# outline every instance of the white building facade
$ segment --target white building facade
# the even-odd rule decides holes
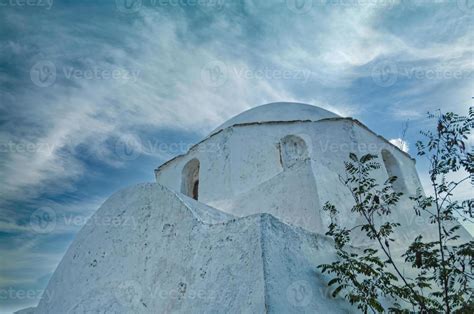
[[[343,186],[339,176],[344,174],[344,163],[351,151],[359,155],[370,153],[380,156],[379,162],[384,165],[376,174],[381,183],[394,174],[398,177],[395,188],[407,196],[415,194],[422,187],[416,171],[415,160],[382,137],[375,134],[361,123],[351,118],[344,118],[318,107],[297,103],[272,103],[251,109],[231,119],[216,129],[206,138],[191,148],[187,154],[176,157],[157,168],[155,174],[157,182],[172,189],[225,212],[240,217],[258,213],[269,213],[287,223],[305,228],[309,231],[324,233],[329,220],[322,211],[322,206],[328,201],[338,206],[343,212],[350,210],[352,200],[347,188]],[[353,222],[347,212],[348,223]]]
[[[421,232],[426,239],[436,234],[426,219],[415,215],[408,197],[421,188],[413,158],[353,119],[340,117],[319,107],[293,103],[272,103],[249,110],[227,121],[185,154],[168,161],[155,170],[157,183],[140,184],[117,192],[104,203],[78,234],[55,271],[37,308],[26,309],[22,313],[325,313],[350,313],[359,312],[341,297],[332,297],[326,283],[331,278],[316,268],[337,259],[331,239],[323,235],[330,221],[322,208],[325,202],[332,202],[340,210],[339,223],[348,226],[358,225],[357,215],[351,212],[352,197],[340,179],[350,151],[360,155],[371,153],[377,155],[382,166],[375,174],[381,183],[394,174],[399,178],[393,187],[405,194],[392,213],[391,220],[403,224],[391,249],[395,256],[402,256],[396,250],[405,248]],[[356,236],[353,243],[359,249],[371,244]],[[460,228],[461,239],[471,239],[465,229]],[[403,272],[410,272],[407,264]]]

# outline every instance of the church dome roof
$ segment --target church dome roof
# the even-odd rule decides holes
[[[287,102],[276,102],[255,107],[241,113],[228,120],[211,132],[211,134],[236,124],[242,124],[263,122],[286,121],[293,121],[302,120],[317,121],[322,119],[339,117],[337,114],[316,106],[301,103]]]

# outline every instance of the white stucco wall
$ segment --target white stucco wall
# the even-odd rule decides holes
[[[396,162],[405,195],[390,218],[402,224],[395,237],[402,240],[390,246],[394,256],[398,256],[397,245],[404,247],[421,233],[428,238],[436,233],[424,217],[415,217],[409,197],[421,187],[413,159],[354,120],[335,117],[323,110],[306,105],[279,103],[261,107],[236,117],[194,147],[186,154],[171,160],[159,168],[155,173],[158,184],[142,184],[117,192],[106,201],[78,234],[51,279],[38,307],[26,310],[33,313],[98,313],[106,312],[129,313],[193,313],[349,313],[357,311],[341,298],[334,299],[326,285],[328,278],[316,266],[336,259],[332,241],[323,235],[329,222],[321,207],[328,200],[341,211],[339,222],[352,227],[358,223],[351,212],[352,202],[351,196],[338,177],[344,174],[344,163],[351,151],[361,155],[368,153],[380,155],[383,149],[387,150]],[[179,193],[184,188],[189,195],[191,185],[183,185],[183,167],[193,159],[199,160],[199,202]],[[389,176],[380,157],[381,169],[374,173],[379,182],[385,181]],[[290,135],[299,136],[305,143],[299,146],[300,140],[289,140],[284,148],[280,140]],[[281,114],[299,121],[271,122]],[[356,237],[353,244],[359,247],[369,245]],[[472,238],[465,230],[460,229],[461,238]],[[404,265],[403,273],[411,273],[410,266]],[[244,121],[246,125],[232,125],[236,120]],[[251,123],[257,117],[267,123]],[[191,177],[195,180],[195,172],[191,170]],[[383,300],[384,305],[390,304],[388,300]],[[282,151],[288,156],[280,157]]]
[[[343,298],[332,298],[326,284],[329,277],[320,273],[316,266],[331,261],[335,256],[331,241],[326,237],[289,226],[266,214],[254,215],[237,219],[196,202],[157,184],[142,184],[117,192],[108,199],[82,229],[68,250],[51,279],[37,308],[28,310],[32,313],[252,313],[346,313],[355,311]]]
[[[352,200],[347,188],[342,185],[339,176],[344,174],[344,163],[351,151],[361,156],[367,153],[378,154],[382,168],[374,174],[381,183],[389,177],[381,156],[382,149],[389,151],[398,162],[403,175],[399,180],[403,180],[407,197],[421,187],[416,171],[414,161],[406,154],[353,119],[336,118],[317,121],[273,122],[238,125],[227,128],[209,137],[192,148],[189,153],[170,161],[156,171],[157,182],[177,191],[181,190],[182,169],[189,160],[196,158],[200,161],[199,186],[199,201],[240,217],[256,213],[270,213],[287,223],[299,226],[311,231],[324,233],[329,221],[327,216],[321,212],[322,205],[328,201],[336,205],[342,212],[341,223],[353,224],[351,210]],[[309,157],[305,167],[295,167],[285,170],[280,157],[281,147],[280,140],[289,135],[297,135],[305,141]],[[412,217],[411,205],[403,209],[411,212],[399,213],[406,217]]]

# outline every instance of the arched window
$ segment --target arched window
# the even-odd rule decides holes
[[[307,146],[304,140],[298,136],[292,135],[288,135],[281,139],[280,144],[281,152],[280,150],[282,164],[284,168],[288,168],[296,164],[305,160],[309,158]]]
[[[401,170],[400,166],[398,162],[391,152],[385,149],[383,149],[381,153],[382,157],[387,173],[389,177],[396,176],[397,180],[393,183],[393,187],[396,192],[401,192],[405,191],[405,184],[403,174]]]
[[[181,192],[186,195],[193,198],[193,199],[198,200],[199,192],[199,173],[200,163],[198,159],[191,159],[184,167],[182,173],[182,177]]]

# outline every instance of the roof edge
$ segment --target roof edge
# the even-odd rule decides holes
[[[187,155],[194,150],[197,146],[210,138],[215,136],[224,131],[236,127],[241,127],[253,125],[263,125],[278,124],[301,123],[317,123],[331,121],[341,121],[345,120],[356,124],[360,126],[379,138],[397,150],[410,159],[414,162],[417,162],[411,155],[397,147],[384,137],[376,133],[369,128],[364,124],[358,120],[353,118],[347,117],[335,117],[331,118],[325,118],[317,121],[311,120],[301,120],[279,121],[250,122],[244,123],[240,123],[234,124],[210,134],[195,144],[191,146],[189,150],[186,153],[178,155],[165,162],[159,166],[154,170],[155,175],[159,171],[173,161]]]

